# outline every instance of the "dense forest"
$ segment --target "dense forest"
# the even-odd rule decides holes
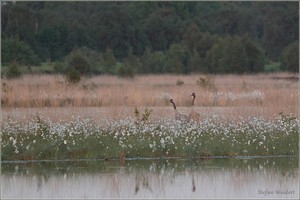
[[[72,70],[82,74],[111,74],[126,75],[153,73],[191,73],[195,72],[208,73],[248,73],[263,72],[269,70],[298,71],[299,56],[299,1],[289,2],[249,2],[204,2],[200,1],[184,2],[56,2],[41,1],[29,2],[9,2],[1,1],[1,47],[2,65],[24,67],[41,66],[45,63],[50,63],[53,68],[52,73],[65,73]],[[268,69],[267,66],[272,66],[272,63],[278,63],[278,68]]]

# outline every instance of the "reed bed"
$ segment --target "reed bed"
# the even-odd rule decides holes
[[[279,73],[281,74],[237,75],[216,75],[214,81],[214,91],[197,85],[197,81],[200,76],[205,77],[204,75],[156,75],[138,76],[133,79],[124,79],[112,76],[97,76],[86,79],[78,85],[71,85],[66,83],[63,76],[57,75],[25,75],[20,79],[2,80],[2,93],[1,98],[2,108],[32,108],[55,107],[110,107],[131,106],[160,107],[170,106],[169,99],[173,98],[178,106],[186,107],[190,106],[191,100],[190,96],[193,91],[197,96],[195,104],[196,107],[258,107],[264,110],[266,115],[270,116],[278,113],[282,111],[289,113],[297,114],[298,102],[298,89],[297,74]],[[176,84],[178,80],[183,81],[181,86]]]

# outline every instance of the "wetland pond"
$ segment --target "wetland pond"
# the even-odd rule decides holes
[[[261,198],[281,199],[285,198],[294,199],[299,199],[299,190],[298,179],[299,181],[298,167],[299,159],[296,157],[237,157],[233,158],[215,157],[217,158],[199,159],[127,159],[121,164],[119,160],[107,160],[47,161],[25,162],[18,161],[10,162],[2,162],[1,187],[1,199],[22,198],[78,198],[82,199],[97,198],[108,198],[121,199],[128,198],[132,199],[153,198],[180,198],[184,199],[219,198]]]

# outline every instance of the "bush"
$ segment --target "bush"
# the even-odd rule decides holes
[[[149,121],[150,117],[151,114],[153,110],[151,109],[145,108],[144,113],[140,113],[140,112],[137,108],[137,107],[134,108],[135,122],[137,124],[144,124]]]
[[[61,73],[65,72],[66,68],[66,67],[65,63],[61,62],[55,62],[53,66],[53,69],[55,73]]]
[[[113,68],[117,63],[116,59],[111,48],[107,48],[103,55],[103,69],[104,73],[108,73],[109,74],[113,73]]]
[[[255,72],[264,71],[264,57],[262,52],[248,36],[239,37],[239,36],[232,37],[228,36],[221,39],[207,52],[206,56],[205,61],[210,73],[236,73]]]
[[[72,68],[77,71],[80,75],[88,75],[86,74],[90,73],[90,66],[86,58],[82,55],[78,53],[73,53],[75,54],[72,54],[70,59],[69,62],[69,66],[71,70]]]
[[[280,65],[281,65],[280,63],[276,62],[268,61],[264,66],[264,71],[267,72],[278,72],[282,70]]]
[[[69,61],[77,54],[83,57],[88,63],[90,67],[90,72],[93,73],[100,74],[104,73],[104,64],[105,60],[103,59],[104,57],[101,53],[95,50],[91,49],[87,47],[81,47],[77,49],[75,49],[67,56],[67,60],[69,60]]]
[[[74,68],[70,68],[66,75],[66,80],[68,83],[75,84],[79,83],[81,79],[80,73],[76,70]]]
[[[180,86],[184,84],[184,81],[180,80],[177,80],[176,83],[177,86]]]
[[[299,72],[299,46],[298,41],[294,41],[294,42],[290,44],[286,47],[283,50],[281,54],[280,60],[281,64],[281,68],[285,70],[287,70],[293,72]]]
[[[208,75],[205,76],[207,77],[199,77],[199,78],[196,82],[198,83],[196,84],[208,91],[217,91],[217,88],[215,84],[215,76],[213,75],[208,74]]]
[[[120,65],[118,69],[117,70],[117,75],[123,78],[134,78],[134,76],[135,74],[133,69],[131,69],[133,68],[127,65]]]
[[[246,72],[260,72],[264,70],[264,58],[262,50],[251,40],[249,36],[245,35],[247,36],[243,36],[241,39],[242,44],[246,52],[247,58],[247,65]]]
[[[172,44],[166,53],[166,57],[165,72],[169,72],[177,74],[183,73],[187,73],[187,68],[186,70],[187,62],[187,51],[185,47],[183,45],[179,44]]]
[[[12,62],[16,62],[19,64],[28,66],[29,65],[37,65],[39,64],[39,60],[37,56],[30,47],[29,45],[28,45],[24,42],[14,38],[10,38],[8,39],[4,39],[2,42],[1,46],[2,50],[1,54],[2,60],[2,64],[8,64]]]
[[[17,63],[13,62],[13,64],[12,62],[8,69],[8,71],[6,75],[7,78],[19,78],[21,75],[21,73],[18,68]]]
[[[144,73],[163,73],[164,71],[163,67],[161,66],[165,66],[166,60],[166,56],[164,52],[160,51],[156,51],[152,53],[149,48],[146,48],[146,49],[142,57],[141,58],[141,67],[143,68],[142,71]]]

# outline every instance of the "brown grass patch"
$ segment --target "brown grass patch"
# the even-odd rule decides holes
[[[278,74],[238,75],[219,75],[215,76],[215,83],[216,90],[212,91],[207,90],[197,84],[197,80],[199,76],[206,77],[200,74],[190,75],[152,75],[138,76],[133,79],[124,79],[112,76],[96,76],[86,80],[78,85],[68,85],[64,80],[63,76],[57,75],[26,75],[19,79],[12,79],[10,80],[2,79],[2,92],[1,99],[2,107],[6,113],[12,110],[24,110],[24,108],[36,108],[30,110],[45,110],[55,108],[56,112],[66,107],[75,112],[76,108],[82,110],[90,110],[95,112],[101,108],[101,115],[105,113],[109,116],[119,116],[133,114],[133,107],[149,107],[154,108],[153,116],[169,116],[172,112],[172,108],[168,98],[173,98],[180,111],[187,113],[191,102],[191,93],[195,92],[197,96],[195,104],[197,111],[206,114],[218,113],[232,115],[264,115],[268,116],[277,115],[280,111],[297,115],[298,107],[298,74],[280,73]],[[178,80],[184,82],[180,86],[176,84]]]

